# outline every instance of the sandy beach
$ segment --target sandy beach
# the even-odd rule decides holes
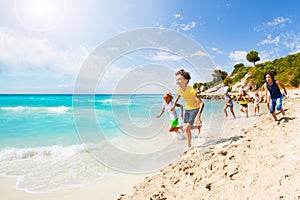
[[[235,107],[237,119],[228,118],[224,122],[221,135],[217,138],[207,138],[198,143],[197,139],[193,139],[194,148],[182,153],[181,157],[158,172],[154,174],[131,175],[125,174],[98,180],[88,185],[54,192],[35,194],[16,189],[16,178],[0,177],[0,194],[6,200],[20,200],[24,199],[37,200],[47,200],[116,199],[233,199],[300,199],[300,159],[299,154],[300,150],[299,121],[300,103],[299,99],[289,98],[284,101],[285,116],[278,114],[278,122],[273,121],[271,115],[267,113],[266,104],[261,104],[261,116],[253,116],[253,108],[250,104],[250,118],[242,118],[240,114]]]
[[[64,190],[51,192],[47,193],[30,193],[16,189],[16,179],[12,178],[0,177],[0,186],[1,199],[10,200],[79,200],[86,199],[90,200],[109,199],[117,199],[120,193],[130,193],[133,186],[143,181],[146,175],[129,175],[126,174],[107,178],[96,181],[94,183],[84,186],[71,189]]]
[[[197,148],[192,149],[183,153],[180,159],[176,162],[171,164],[153,176],[145,178],[144,182],[134,187],[132,193],[126,194],[121,194],[119,199],[150,199],[154,200],[171,199],[258,199],[300,199],[300,158],[299,154],[300,150],[300,130],[299,126],[300,118],[300,100],[288,100],[284,101],[285,116],[278,115],[280,120],[275,122],[269,114],[265,114],[257,118],[256,122],[248,126],[243,128],[237,132],[233,131],[219,140],[219,143],[205,150]]]

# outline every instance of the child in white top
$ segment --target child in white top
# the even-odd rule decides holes
[[[173,105],[173,100],[172,102],[173,97],[171,93],[169,92],[165,92],[163,99],[164,99],[164,103],[162,105],[162,109],[159,115],[155,117],[159,118],[161,117],[165,110],[167,110],[168,113],[169,111],[170,119],[170,123],[169,132],[176,132],[178,135],[178,130],[181,129],[182,131],[182,126],[178,127],[178,116],[175,109],[172,110],[170,109]],[[181,118],[183,118],[183,106],[180,104],[176,104],[176,107],[180,107],[181,111]]]

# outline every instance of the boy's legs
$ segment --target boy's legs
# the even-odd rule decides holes
[[[282,114],[285,115],[285,113],[282,107],[282,98],[277,98],[276,101],[276,110],[281,111]]]
[[[192,110],[185,110],[184,121],[183,129],[186,133],[187,137],[188,147],[191,147],[191,130],[193,127],[194,121],[197,114],[199,110],[199,108]]]
[[[272,115],[275,121],[277,121],[277,119],[275,111],[276,103],[276,99],[270,99],[270,112]]]
[[[191,147],[191,137],[192,139],[191,135],[191,131],[192,125],[191,125],[188,123],[184,123],[183,128],[183,129],[186,133],[187,139],[188,147]]]

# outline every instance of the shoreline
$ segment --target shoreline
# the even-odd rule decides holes
[[[121,174],[123,175],[118,175],[97,180],[90,184],[78,187],[56,191],[49,192],[45,193],[31,193],[21,190],[16,189],[17,177],[6,177],[0,176],[0,190],[1,196],[7,200],[18,200],[22,199],[39,200],[78,200],[87,199],[91,200],[108,199],[116,199],[120,193],[129,193],[132,187],[137,184],[144,180],[145,175],[137,175]]]

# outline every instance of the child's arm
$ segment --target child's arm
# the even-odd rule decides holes
[[[177,104],[174,106],[179,107],[180,107],[181,112],[181,116],[180,114],[181,119],[183,119],[183,105],[181,104]]]
[[[173,104],[170,109],[172,111],[173,111],[175,107],[181,96],[179,95],[178,95],[175,100]]]
[[[263,88],[265,92],[265,98],[266,98],[265,102],[269,103],[268,96],[268,90],[266,86],[266,82],[263,86]]]
[[[201,115],[204,107],[204,103],[201,98],[197,97],[196,95],[195,98],[197,102],[198,102],[200,106],[199,109],[198,113],[195,120],[200,124],[201,124]]]
[[[283,95],[287,95],[287,91],[284,85],[281,81],[277,81],[277,84],[281,86],[283,89],[285,94]]]
[[[156,118],[160,118],[164,112],[165,108],[166,107],[162,107],[162,109],[159,115],[157,116],[156,117]]]

